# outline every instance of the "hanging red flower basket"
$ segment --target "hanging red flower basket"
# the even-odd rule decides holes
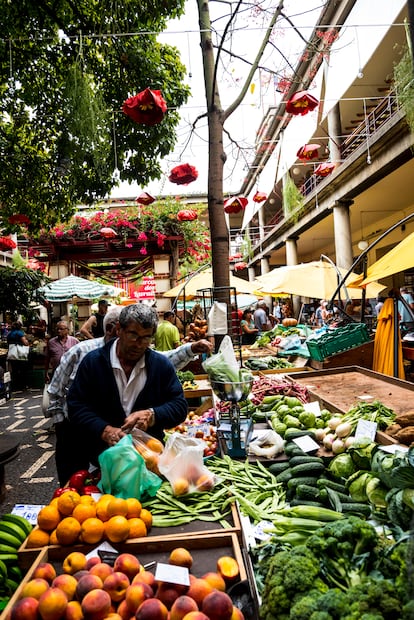
[[[8,251],[16,248],[18,246],[17,245],[14,240],[9,237],[0,237],[0,251]]]
[[[178,185],[186,185],[194,181],[198,178],[198,172],[195,167],[189,164],[181,164],[172,169],[169,177],[169,181]]]
[[[236,214],[240,212],[245,209],[245,208],[248,203],[248,199],[243,196],[239,196],[235,197],[230,197],[224,201],[224,211],[229,214]]]
[[[180,221],[191,221],[196,220],[198,216],[197,211],[196,211],[192,209],[182,209],[184,210],[180,210],[177,214],[177,220]]]
[[[265,192],[256,191],[256,192],[253,197],[253,202],[257,203],[261,203],[265,201],[267,198],[267,194],[263,193]]]
[[[318,106],[319,102],[318,100],[306,91],[299,91],[290,98],[286,104],[286,112],[287,112],[293,115],[306,115],[307,113],[312,111]]]
[[[319,144],[306,144],[299,149],[296,155],[302,161],[309,161],[318,158],[319,154],[318,153],[320,146]]]
[[[14,214],[8,218],[8,222],[13,225],[29,225],[31,222],[30,218],[24,214]]]
[[[336,167],[334,163],[326,162],[327,163],[322,163],[318,165],[314,172],[315,175],[322,177],[326,177],[330,174],[332,173],[335,168]]]
[[[136,202],[138,203],[146,206],[152,204],[156,199],[148,193],[147,192],[143,192],[136,198]]]
[[[150,88],[146,88],[145,90],[127,99],[123,104],[122,109],[125,114],[131,118],[134,122],[150,126],[156,125],[162,121],[165,113],[167,110],[167,105],[162,95],[160,90],[151,90]]]
[[[234,261],[242,258],[242,254],[240,253],[236,253],[236,254],[229,256],[229,261],[232,262]]]
[[[234,264],[234,269],[235,271],[239,271],[245,269],[247,267],[247,263],[243,262],[239,262]]]
[[[117,237],[117,233],[116,232],[113,228],[108,227],[104,227],[100,229],[100,233],[103,238],[108,239],[114,238]]]

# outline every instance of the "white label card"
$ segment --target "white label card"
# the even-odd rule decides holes
[[[24,518],[32,525],[37,525],[37,517],[40,510],[45,506],[41,505],[26,505],[16,504],[12,510],[12,514],[18,515]]]
[[[407,452],[409,448],[410,447],[399,444],[392,444],[388,445],[382,445],[378,447],[385,452],[393,454],[397,452]]]
[[[308,434],[304,436],[293,439],[294,443],[305,452],[309,452],[317,450],[320,447],[318,443],[313,440]]]
[[[355,433],[355,437],[358,439],[363,438],[368,438],[372,441],[376,440],[375,439],[377,428],[377,423],[361,419],[358,421]]]
[[[313,401],[309,403],[304,403],[303,408],[304,406],[305,411],[311,412],[315,414],[316,416],[320,416],[321,412],[320,405],[318,401]]]
[[[190,585],[189,572],[187,568],[172,565],[163,563],[157,563],[155,574],[155,580],[160,581],[188,586]]]

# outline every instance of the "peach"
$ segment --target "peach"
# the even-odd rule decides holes
[[[200,608],[204,598],[214,590],[212,586],[205,580],[200,578],[196,578],[191,580],[187,595],[193,598],[196,602]]]
[[[235,606],[233,606],[233,610],[231,618],[231,620],[245,620],[245,619],[244,615],[240,609]]]
[[[83,614],[80,602],[73,600],[69,601],[64,614],[64,620],[83,620]]]
[[[68,601],[74,600],[78,582],[75,577],[71,575],[63,573],[59,575],[54,579],[52,583],[52,587],[58,587],[66,594]]]
[[[64,560],[62,566],[63,572],[72,575],[78,571],[87,569],[87,561],[88,561],[86,557],[83,553],[75,551],[68,554]]]
[[[117,571],[122,572],[127,575],[130,580],[134,578],[136,574],[138,574],[141,568],[141,565],[137,557],[130,553],[125,552],[117,556],[114,563],[114,571],[117,572]]]
[[[87,574],[81,577],[77,583],[76,592],[76,596],[77,600],[82,601],[85,595],[90,591],[96,589],[103,589],[103,581],[96,575],[91,575],[88,571]]]
[[[157,585],[154,574],[152,572],[145,570],[143,570],[138,573],[133,579],[131,583],[133,584],[138,583],[145,583],[151,587],[153,591],[154,594],[157,588]]]
[[[95,575],[99,577],[104,581],[108,575],[113,574],[114,570],[112,566],[104,562],[99,562],[94,565],[89,569],[89,573]]]
[[[144,601],[139,607],[136,612],[135,616],[136,620],[167,620],[168,616],[168,611],[166,607],[160,600],[153,598],[149,598]]]
[[[152,588],[147,584],[142,582],[142,583],[131,584],[127,589],[125,595],[125,600],[130,614],[134,614],[143,601],[149,598],[153,598],[154,594]]]
[[[39,602],[37,598],[31,597],[24,597],[15,602],[10,612],[10,620],[38,620],[38,610]]]
[[[78,571],[72,575],[79,581],[83,576],[85,576],[89,574],[89,571],[85,569],[83,570]]]
[[[99,589],[94,589],[87,592],[82,600],[81,605],[82,611],[86,620],[102,620],[111,612],[111,599],[109,595],[105,590]]]
[[[183,620],[209,620],[208,616],[206,616],[203,612],[199,611],[191,611],[183,617]]]
[[[174,602],[171,608],[170,613],[170,620],[181,620],[187,614],[192,611],[198,611],[198,607],[195,601],[190,597],[186,595],[182,595],[177,598]]]
[[[116,612],[110,612],[106,617],[105,615],[105,620],[122,620],[122,617]]]
[[[86,570],[90,570],[95,564],[101,563],[101,560],[99,556],[93,556],[87,558]]]
[[[230,620],[233,612],[233,602],[229,595],[222,591],[215,590],[204,598],[201,609],[211,620]]]
[[[38,600],[40,597],[50,586],[49,582],[46,579],[38,577],[30,580],[22,586],[21,592],[19,598],[33,597]]]
[[[42,578],[46,580],[50,585],[57,574],[54,567],[51,563],[47,562],[41,562],[35,569],[33,573],[33,578]]]
[[[193,563],[193,559],[189,551],[185,548],[177,547],[171,551],[169,558],[169,562],[170,564],[188,568],[189,569],[191,568]]]
[[[124,600],[120,602],[117,608],[117,612],[121,618],[123,620],[130,620],[133,615],[132,616],[127,604],[126,599],[124,599]]]
[[[126,574],[119,571],[114,572],[107,576],[103,583],[104,590],[108,592],[110,596],[112,601],[119,602],[125,598],[126,592],[130,585],[130,581]]]
[[[215,572],[211,571],[203,575],[201,578],[207,581],[213,588],[221,591],[225,591],[226,589],[226,584],[222,576],[217,572]]]
[[[42,620],[59,620],[65,612],[68,602],[66,594],[61,589],[54,587],[50,587],[47,591],[42,594],[39,600],[39,605],[38,610]]]
[[[164,583],[160,583],[156,594],[156,598],[163,602],[169,611],[170,610],[175,600],[180,596],[181,592],[174,584]]]
[[[221,556],[217,561],[217,571],[221,574],[227,585],[233,582],[239,578],[239,567],[236,559],[231,556]]]

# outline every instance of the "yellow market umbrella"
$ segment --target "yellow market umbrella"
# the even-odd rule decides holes
[[[374,281],[414,267],[414,233],[412,233],[403,240],[377,261],[367,268],[367,275],[365,279],[361,276],[355,277],[355,282],[360,286],[364,286],[369,283]]]
[[[330,263],[322,261],[311,261],[311,262],[277,268],[263,275],[256,278],[256,294],[276,296],[289,295],[296,295],[310,298],[327,299],[331,298],[338,286],[338,271],[341,277],[347,274],[347,270],[336,267]],[[362,289],[349,287],[350,278],[356,279],[357,274],[351,273],[347,279],[347,296],[342,286],[339,294],[343,300],[348,296],[353,299],[362,299]],[[374,282],[367,287],[366,298],[376,298],[381,291],[386,287],[381,284]]]
[[[374,344],[373,361],[373,370],[390,376],[394,376],[403,379],[405,378],[400,332],[398,326],[398,317],[394,316],[395,311],[394,300],[391,298],[387,298],[377,318],[377,325]],[[397,321],[397,329],[395,329],[395,321]],[[397,338],[397,342],[395,342],[395,334]]]
[[[186,281],[165,292],[162,296],[166,297],[183,299],[184,298],[189,299],[200,296],[199,290],[214,288],[212,272],[212,268],[208,268],[197,273]],[[230,287],[235,288],[236,293],[253,294],[257,286],[253,283],[237,277],[230,273]]]

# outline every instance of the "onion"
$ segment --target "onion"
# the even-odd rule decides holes
[[[332,442],[332,452],[336,455],[341,453],[345,451],[345,445],[344,443],[340,438],[336,439]]]
[[[347,437],[344,442],[345,446],[346,449],[353,445],[356,439],[355,436],[351,435]]]
[[[343,438],[349,436],[352,431],[352,425],[348,422],[343,422],[337,426],[335,430],[336,434],[339,438]]]
[[[326,434],[323,440],[323,444],[324,448],[328,450],[332,450],[332,445],[335,438],[335,435],[333,434]]]
[[[329,419],[328,424],[329,429],[331,430],[335,430],[340,423],[341,425],[342,418],[337,416]]]
[[[316,441],[321,442],[322,442],[325,437],[327,433],[326,429],[318,428],[314,430],[314,433]]]

